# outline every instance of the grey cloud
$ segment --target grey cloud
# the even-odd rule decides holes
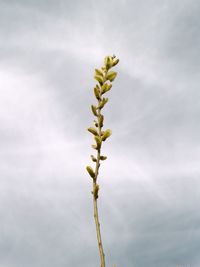
[[[84,170],[85,166],[88,162],[92,140],[86,130],[92,121],[89,105],[93,103],[92,89],[94,84],[93,77],[93,69],[101,65],[104,54],[114,53],[121,58],[117,70],[119,74],[109,95],[109,102],[105,110],[105,126],[113,129],[113,136],[105,146],[104,150],[108,157],[108,161],[102,165],[99,203],[103,236],[108,266],[153,266],[171,267],[180,264],[196,267],[200,264],[199,249],[199,159],[199,128],[198,57],[197,52],[198,42],[197,17],[198,3],[194,1],[147,1],[122,1],[97,2],[91,1],[8,1],[1,1],[0,57],[1,91],[1,134],[1,167],[1,223],[0,264],[6,267],[25,266],[93,266],[98,263],[98,255],[92,211],[90,180]]]
[[[199,33],[199,27],[200,21],[198,16],[199,12],[200,6],[198,1],[194,1],[190,2],[186,2],[187,4],[182,7],[178,13],[169,24],[168,30],[168,34],[166,36],[166,55],[175,67],[177,66],[181,72],[187,73],[187,75],[191,75],[197,73],[198,73],[200,60],[198,50],[200,44]]]

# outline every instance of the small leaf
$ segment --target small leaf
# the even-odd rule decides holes
[[[91,109],[94,115],[94,116],[98,116],[97,111],[97,107],[93,105],[91,105]]]
[[[100,156],[100,160],[106,160],[108,158],[105,156]]]
[[[114,81],[115,77],[116,79],[117,73],[118,72],[111,71],[107,73],[106,78],[108,80],[111,82]]]
[[[95,75],[98,75],[103,77],[104,75],[103,71],[98,69],[95,69]]]
[[[100,84],[101,86],[104,82],[104,78],[103,77],[99,75],[95,75],[94,77]]]
[[[101,139],[103,140],[101,141],[104,141],[109,137],[111,136],[112,132],[110,129],[107,129],[104,133]]]
[[[87,129],[88,131],[92,133],[92,134],[96,136],[97,134],[98,136],[98,133],[96,129],[92,127],[91,127]]]
[[[93,162],[97,162],[97,159],[92,155],[91,154],[91,158]]]
[[[93,167],[87,166],[86,169],[90,176],[94,179],[95,178],[95,174],[92,168]]]

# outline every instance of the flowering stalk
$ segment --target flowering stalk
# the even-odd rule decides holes
[[[114,56],[109,56],[105,57],[104,62],[104,66],[100,69],[95,69],[95,73],[94,78],[98,83],[94,88],[94,94],[97,101],[97,105],[91,105],[91,110],[95,118],[93,127],[88,128],[88,131],[94,136],[95,144],[91,147],[96,150],[96,156],[92,155],[91,156],[92,161],[95,162],[95,167],[94,171],[91,166],[87,166],[86,169],[93,181],[93,191],[91,192],[93,196],[93,205],[94,217],[96,228],[97,239],[99,252],[100,257],[101,267],[105,267],[105,256],[102,241],[100,227],[97,202],[99,190],[99,186],[97,182],[98,174],[99,174],[100,162],[105,160],[108,158],[101,154],[101,150],[102,144],[112,133],[110,129],[103,130],[104,121],[104,117],[102,113],[102,110],[107,102],[108,102],[108,98],[103,97],[105,93],[107,93],[112,87],[112,83],[117,75],[117,73],[110,70],[113,67],[118,64],[119,60]]]

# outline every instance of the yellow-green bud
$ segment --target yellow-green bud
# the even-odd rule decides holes
[[[99,118],[99,126],[102,127],[103,127],[104,116],[102,115],[100,115]]]
[[[98,75],[103,77],[104,75],[103,71],[98,69],[95,69],[95,75]]]
[[[101,100],[99,107],[98,105],[99,110],[100,108],[101,110],[108,101],[108,98],[103,98],[102,101]]]
[[[108,70],[109,69],[113,66],[113,61],[112,57],[108,56],[106,57],[105,57],[104,61],[106,69]]]
[[[93,162],[97,162],[97,159],[92,155],[91,154],[91,158]]]
[[[117,73],[118,72],[111,71],[107,73],[106,78],[108,80],[111,82],[114,81],[115,77],[116,79]]]
[[[100,156],[100,160],[106,160],[108,158],[105,156]]]
[[[117,65],[119,61],[119,59],[117,59],[113,61],[113,66]]]
[[[97,184],[96,183],[93,194],[95,199],[99,198],[98,197],[99,185]]]
[[[97,111],[97,107],[93,105],[91,105],[91,109],[94,115],[94,116],[98,116]]]
[[[98,99],[96,100],[100,100],[100,92],[98,87],[97,85],[94,89],[94,93],[96,98]]]
[[[93,121],[95,126],[98,127],[98,124],[96,120]]]
[[[103,134],[102,139],[101,137],[102,141],[104,141],[109,137],[111,136],[112,132],[110,129],[107,129]]]
[[[93,167],[87,166],[86,169],[90,176],[94,179],[95,178],[95,174],[92,168]]]
[[[98,150],[101,146],[101,143],[102,141],[100,137],[99,136],[95,136],[94,138],[96,142],[97,148]]]
[[[98,149],[96,144],[91,146],[93,147],[92,148],[96,150]]]
[[[102,88],[102,94],[103,94],[110,90],[112,86],[112,84],[104,83],[101,88]]]
[[[97,136],[98,134],[97,130],[95,128],[91,127],[90,128],[86,129],[94,135]]]
[[[100,84],[101,86],[104,82],[104,78],[103,77],[99,75],[95,75],[94,77]]]

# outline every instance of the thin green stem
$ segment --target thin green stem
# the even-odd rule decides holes
[[[99,218],[98,213],[98,208],[97,203],[98,193],[99,187],[97,183],[97,179],[99,171],[100,163],[101,149],[101,145],[97,151],[97,158],[95,172],[95,179],[93,179],[93,201],[94,217],[96,228],[97,239],[99,251],[101,264],[101,267],[105,267],[105,257],[101,235]],[[100,137],[101,135],[101,130],[100,119],[101,113],[99,108],[98,110],[98,133]],[[98,104],[100,104],[100,100],[99,99]]]

